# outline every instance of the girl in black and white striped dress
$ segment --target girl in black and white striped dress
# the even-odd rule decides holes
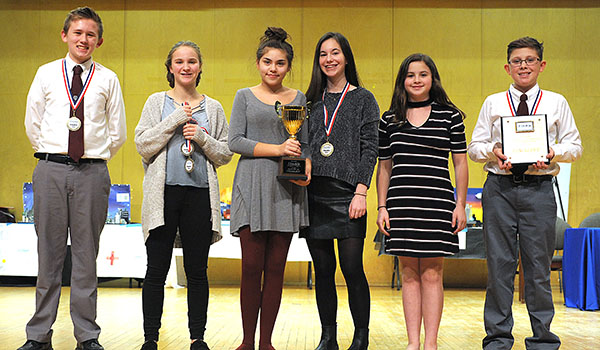
[[[424,349],[437,349],[437,335],[443,307],[443,290],[442,279],[443,257],[458,253],[458,238],[456,234],[466,226],[465,205],[468,181],[467,150],[463,121],[464,115],[449,99],[441,85],[439,74],[433,61],[428,55],[414,54],[403,60],[397,77],[390,110],[381,117],[379,129],[379,163],[377,177],[378,209],[377,227],[386,235],[386,252],[400,257],[402,268],[403,303],[409,343],[407,349],[420,349],[420,330],[422,321],[425,329]],[[457,198],[450,178],[448,157],[451,152],[454,166]]]

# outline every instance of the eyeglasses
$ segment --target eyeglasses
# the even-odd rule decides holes
[[[527,66],[531,66],[535,64],[539,61],[541,61],[541,59],[536,57],[529,57],[525,59],[523,59],[515,58],[508,61],[511,66],[516,67],[520,67],[524,61],[525,62]]]

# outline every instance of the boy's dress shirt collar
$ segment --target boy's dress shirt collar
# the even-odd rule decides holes
[[[76,65],[77,65],[81,66],[83,70],[81,75],[83,83],[85,83],[86,79],[88,76],[90,72],[93,62],[92,58],[88,59],[87,61],[80,64],[79,64],[72,60],[69,54],[67,54],[65,58],[67,78],[68,78],[69,84],[71,84],[73,76],[73,70]]]
[[[532,114],[532,108],[540,91],[539,85],[537,84],[525,93],[527,96],[527,101],[526,101],[528,108],[529,114]],[[524,93],[514,87],[514,84],[511,84],[509,88],[509,95],[511,96],[512,102],[516,113],[516,109],[520,102],[520,97]]]

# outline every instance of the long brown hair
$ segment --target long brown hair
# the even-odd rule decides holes
[[[449,98],[442,86],[440,76],[437,68],[430,56],[420,53],[416,53],[407,57],[400,66],[395,83],[395,86],[389,111],[395,114],[393,120],[402,124],[406,122],[406,118],[408,95],[405,89],[404,84],[408,73],[409,65],[413,62],[424,62],[430,70],[432,75],[432,85],[429,94],[434,103],[451,107],[459,112],[464,120],[466,117],[465,113],[455,106]]]
[[[360,79],[359,79],[353,54],[349,43],[345,36],[340,33],[334,32],[328,32],[321,37],[318,42],[315,49],[311,79],[306,94],[307,101],[314,103],[321,99],[323,91],[325,90],[327,82],[327,78],[321,69],[319,62],[321,46],[327,39],[334,39],[339,44],[346,61],[345,72],[346,80],[352,85],[357,87],[361,86]]]

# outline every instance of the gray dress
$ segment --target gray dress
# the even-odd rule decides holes
[[[251,232],[265,231],[296,232],[309,224],[306,188],[294,184],[287,180],[278,180],[279,164],[279,157],[254,157],[253,152],[257,143],[281,144],[287,139],[288,135],[275,111],[274,106],[261,102],[248,87],[237,91],[234,101],[230,120],[229,137],[230,150],[241,155],[237,167],[232,190],[231,219],[230,228],[233,235],[238,237],[240,228],[249,225]],[[308,156],[308,128],[303,126],[297,137],[301,143],[304,157]],[[303,93],[299,91],[290,105],[306,105],[306,99]]]

